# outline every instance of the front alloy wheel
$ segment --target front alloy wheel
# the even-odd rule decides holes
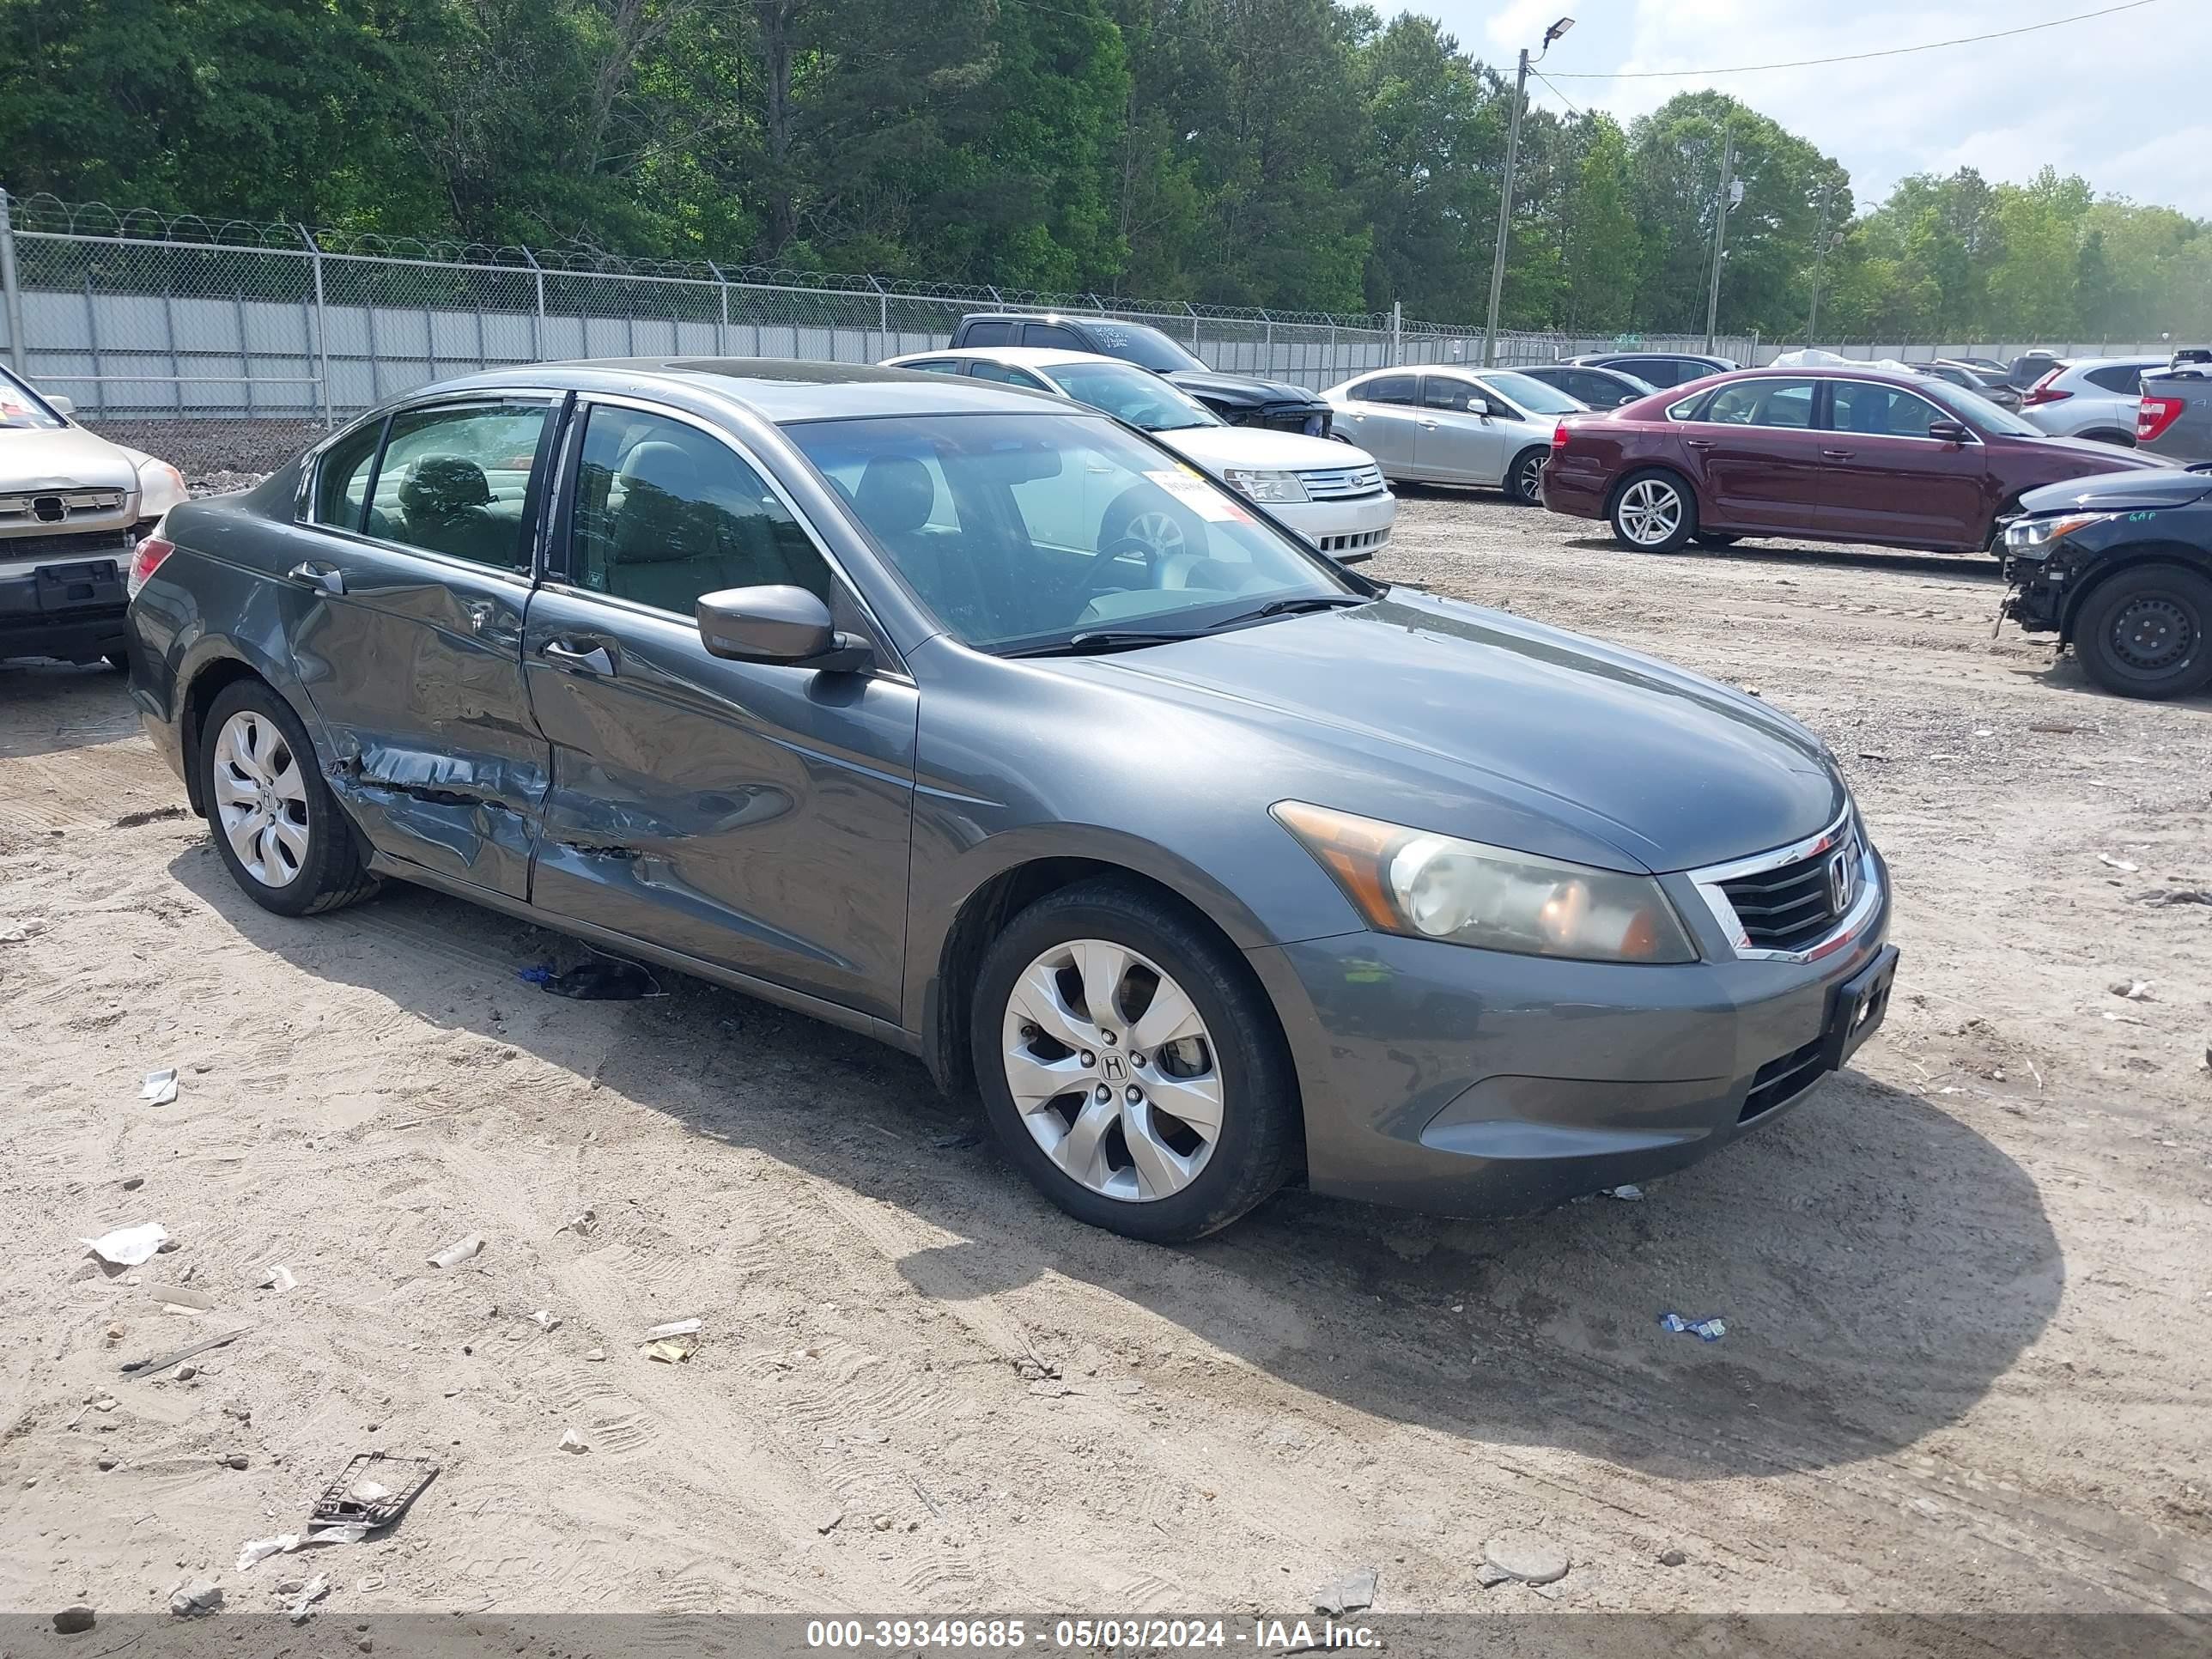
[[[1108,940],[1082,939],[1053,945],[1035,958],[1018,977],[1005,1012],[1002,1060],[1007,1087],[1030,1136],[1064,1173],[1090,1191],[1125,1202],[1154,1201],[1182,1191],[1205,1169],[1222,1132],[1224,1093],[1211,1036],[1188,994],[1146,956]]]

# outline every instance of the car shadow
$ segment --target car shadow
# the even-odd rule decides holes
[[[2002,584],[2002,567],[1994,560],[1980,555],[1914,552],[1907,550],[1877,550],[1785,540],[1746,540],[1726,547],[1711,548],[1690,543],[1666,553],[1629,548],[1607,534],[1570,538],[1564,545],[1578,550],[1647,559],[1796,565],[1812,564],[1835,568],[1934,574],[1996,586]]]
[[[1851,1071],[1827,1081],[1773,1125],[1632,1201],[1602,1196],[1520,1220],[1470,1222],[1411,1215],[1285,1191],[1227,1232],[1182,1249],[1146,1246],[1075,1224],[1046,1202],[980,1136],[980,1109],[939,1096],[918,1062],[860,1037],[680,975],[660,973],[667,998],[625,1003],[570,1003],[516,983],[519,967],[583,954],[554,933],[428,892],[395,885],[370,904],[313,921],[265,914],[236,889],[211,849],[198,845],[173,860],[172,872],[244,939],[311,975],[366,989],[434,1027],[475,1031],[665,1115],[704,1139],[762,1152],[849,1191],[897,1206],[953,1240],[896,1255],[896,1268],[918,1293],[945,1304],[969,1304],[1057,1273],[1144,1310],[1297,1391],[1389,1420],[1485,1443],[1565,1449],[1663,1475],[1701,1479],[1824,1468],[1897,1450],[1961,1418],[2018,1359],[2054,1315],[2066,1276],[2060,1250],[2032,1180],[1996,1146],[1927,1101]],[[1662,1328],[1667,1312],[1727,1322],[1717,1342]]]
[[[0,661],[0,702],[9,708],[11,731],[0,739],[0,758],[26,758],[133,737],[142,729],[129,696],[126,677],[103,664],[76,665],[49,659],[25,659]]]
[[[2147,710],[2164,708],[2183,710],[2212,708],[2212,689],[2189,696],[2159,699],[2133,699],[2106,690],[2088,678],[2075,652],[2069,650],[2040,666],[2015,668],[2021,678],[2033,678],[2048,691],[2109,706],[2134,704]],[[2056,653],[2056,635],[2027,635],[2028,642],[2050,645]],[[2094,718],[2095,709],[2084,708],[2084,718]]]

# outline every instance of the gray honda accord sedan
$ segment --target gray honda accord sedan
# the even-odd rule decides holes
[[[541,366],[473,376],[414,394],[346,428],[246,495],[177,507],[137,551],[130,576],[132,694],[243,892],[272,912],[305,917],[367,896],[386,878],[420,884],[857,1029],[921,1056],[947,1091],[978,1090],[1006,1155],[1074,1217],[1146,1240],[1184,1240],[1224,1226],[1293,1177],[1324,1193],[1467,1214],[1528,1210],[1682,1166],[1776,1116],[1843,1063],[1882,1019],[1893,973],[1887,872],[1823,744],[1758,701],[1625,650],[1346,571],[1141,434],[1065,401],[954,376],[764,361],[649,361]],[[1135,489],[1179,527],[1179,550],[1097,538],[1107,507]]]

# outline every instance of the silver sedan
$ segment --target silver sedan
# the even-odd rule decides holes
[[[1431,366],[1379,370],[1334,386],[1322,395],[1336,410],[1335,433],[1370,453],[1390,481],[1466,484],[1498,489],[1524,505],[1540,502],[1540,474],[1560,416],[1590,412],[1587,404],[1515,371]]]

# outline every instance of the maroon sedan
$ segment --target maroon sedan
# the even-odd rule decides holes
[[[2049,436],[1982,398],[1940,381],[1836,368],[1747,371],[1700,380],[1621,406],[1608,415],[1571,416],[1560,422],[1541,475],[1541,500],[1555,513],[1609,520],[1618,539],[1638,550],[1669,551],[1691,540],[1722,547],[1746,537],[1772,536],[1949,551],[1991,549],[1996,519],[2014,511],[2022,491],[2082,476],[2166,465],[2107,445]]]

